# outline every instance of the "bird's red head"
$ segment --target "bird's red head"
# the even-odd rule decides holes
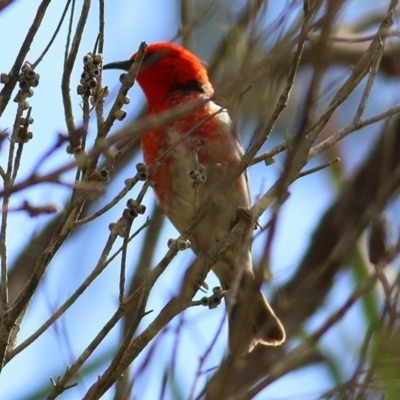
[[[164,42],[150,44],[147,48],[146,53],[137,77],[138,82],[144,92],[149,104],[149,109],[157,108],[163,104],[169,96],[179,91],[188,93],[191,92],[199,92],[211,96],[213,93],[213,89],[209,81],[208,75],[206,70],[202,64],[201,60],[189,51],[176,44]],[[104,69],[118,68],[128,70],[135,59],[136,52],[129,61],[123,62],[112,63],[105,66]]]

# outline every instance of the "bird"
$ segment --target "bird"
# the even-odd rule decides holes
[[[151,167],[156,160],[159,166],[151,178],[157,199],[164,213],[180,233],[190,224],[199,204],[210,199],[211,205],[206,215],[195,229],[189,239],[192,249],[197,256],[203,256],[231,230],[237,222],[239,209],[248,210],[251,206],[249,186],[246,172],[242,173],[233,183],[221,193],[220,188],[226,174],[238,165],[244,153],[240,138],[235,129],[227,111],[214,102],[214,90],[203,62],[195,54],[179,45],[168,42],[157,42],[148,45],[136,79],[147,100],[146,118],[152,118],[176,107],[200,103],[194,110],[162,126],[149,130],[142,135],[141,144],[145,164]],[[258,344],[276,346],[285,342],[285,329],[265,298],[256,282],[252,266],[251,240],[242,240],[211,267],[219,279],[224,290],[228,313],[229,348],[231,352],[248,353]],[[121,69],[128,72],[136,57],[136,52],[128,60],[106,64],[103,69]],[[237,287],[235,295],[230,293]]]

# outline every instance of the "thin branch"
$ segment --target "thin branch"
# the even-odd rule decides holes
[[[22,152],[23,152],[24,144],[22,143],[18,143],[18,145],[14,161],[14,165],[12,171],[12,175],[10,180],[10,184],[13,185],[17,176],[21,162]]]
[[[309,159],[313,158],[338,142],[351,133],[373,124],[400,113],[400,104],[388,110],[373,117],[367,119],[363,121],[354,121],[346,127],[341,129],[337,132],[318,144],[312,147],[309,154]]]
[[[124,188],[107,204],[99,210],[87,217],[81,219],[76,222],[76,226],[80,226],[88,223],[92,221],[105,213],[115,206],[119,201],[123,199],[136,184],[140,181],[138,173],[135,177],[126,180]]]
[[[4,86],[0,93],[0,116],[2,115],[10,99],[12,93],[16,85],[19,74],[20,69],[25,58],[32,44],[32,43],[45,15],[47,8],[51,1],[52,0],[43,0],[39,6],[34,20],[20,49],[16,59],[13,65],[9,74],[10,81]]]
[[[68,25],[65,48],[64,49],[64,69],[66,68],[68,57],[72,33],[73,21],[74,21],[75,5],[76,4],[75,0],[72,0],[72,3],[70,17]]]
[[[99,137],[104,138],[108,133],[116,119],[115,112],[121,109],[124,104],[125,104],[124,100],[129,90],[134,84],[142,62],[144,58],[147,47],[146,43],[142,42],[139,47],[135,60],[127,74],[124,74],[124,78],[121,86],[119,90],[118,94],[110,111],[109,115],[104,123],[103,130],[102,132],[99,132]]]
[[[368,100],[370,96],[375,79],[379,70],[381,60],[383,55],[384,47],[382,43],[381,53],[377,57],[373,66],[372,65],[371,71],[368,77],[367,83],[353,120],[355,122],[359,121],[365,110]]]
[[[129,241],[129,232],[131,228],[133,220],[132,218],[126,225],[125,231],[126,231],[125,235],[124,235],[122,248],[120,268],[119,291],[119,302],[121,306],[124,302],[125,292],[126,268],[126,263],[128,248],[127,248]]]
[[[76,130],[76,128],[72,111],[72,104],[70,94],[70,81],[71,75],[76,59],[77,54],[87,19],[90,7],[90,0],[84,0],[75,33],[69,53],[65,62],[62,78],[62,84],[61,84],[65,118],[69,136],[71,136]]]
[[[369,34],[371,35],[367,35],[356,37],[345,37],[333,36],[328,39],[333,42],[344,43],[360,43],[370,41],[372,41],[377,36],[374,34]],[[393,30],[389,32],[388,32],[386,36],[386,38],[390,38],[392,37],[396,38],[400,37],[400,31],[398,30]]]
[[[14,121],[13,129],[9,146],[7,165],[7,169],[4,178],[4,190],[8,190],[12,188],[19,168],[23,145],[22,143],[19,143],[16,157],[14,158],[15,147],[19,135],[20,125],[20,119],[24,110],[26,95],[21,93],[18,100],[18,105]],[[7,311],[9,304],[8,281],[8,265],[7,242],[7,230],[11,193],[8,193],[3,197],[1,215],[0,235],[1,267],[1,283],[2,287],[1,294],[2,308]],[[0,370],[4,364],[4,357],[0,358]],[[8,338],[4,338],[8,343]]]
[[[98,46],[98,50],[99,54],[103,54],[104,48],[104,33],[105,23],[104,4],[104,0],[99,0],[99,34],[98,39],[99,43]],[[97,121],[97,128],[98,132],[103,132],[104,116],[104,98],[102,98],[97,101],[95,106]],[[100,70],[99,83],[101,86],[102,82],[102,68]]]
[[[308,170],[300,172],[298,178],[301,178],[314,173],[320,171],[329,167],[337,163],[338,162],[340,162],[340,158],[338,157],[336,157],[336,158],[328,162],[316,167],[308,169]]]
[[[105,9],[104,0],[99,0],[99,41],[98,52],[103,55],[104,47],[104,37],[105,17]]]
[[[35,69],[37,66],[41,61],[50,48],[57,36],[60,30],[63,23],[70,4],[72,0],[67,0],[67,2],[65,6],[59,22],[48,44],[45,48],[42,53],[38,58],[32,65],[32,69]]]

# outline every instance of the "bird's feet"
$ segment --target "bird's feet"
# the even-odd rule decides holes
[[[227,290],[224,290],[220,287],[214,287],[212,291],[213,291],[213,293],[210,297],[205,296],[199,300],[198,301],[194,301],[193,300],[192,305],[201,305],[206,306],[210,309],[213,309],[217,307],[221,302],[225,295],[226,291]]]

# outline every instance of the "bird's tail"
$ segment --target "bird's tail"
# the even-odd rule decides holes
[[[229,305],[230,301],[228,298],[229,322],[229,340],[231,353],[238,353],[240,354],[251,351],[258,343],[265,345],[275,346],[283,343],[285,339],[285,331],[282,324],[275,314],[260,290],[256,286],[253,278],[249,284],[249,279],[245,279],[242,283],[235,300]]]

